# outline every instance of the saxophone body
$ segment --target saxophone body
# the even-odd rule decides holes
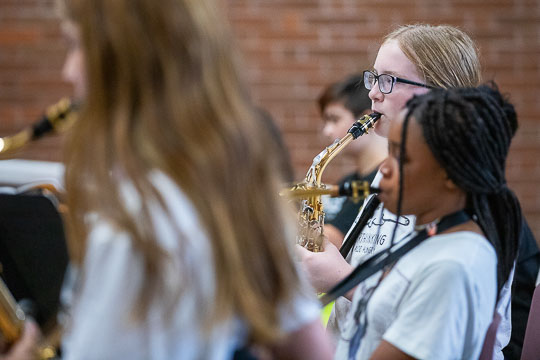
[[[377,112],[369,115],[365,115],[356,121],[343,138],[337,139],[334,143],[327,147],[313,159],[312,164],[307,173],[303,182],[295,185],[289,191],[310,194],[301,200],[301,206],[298,215],[298,222],[299,228],[296,243],[309,250],[315,252],[323,251],[324,223],[325,214],[323,210],[323,205],[321,199],[321,194],[328,193],[329,187],[321,182],[323,173],[328,163],[348,145],[352,141],[362,135],[368,133],[368,130],[373,127],[375,123],[381,116]],[[364,191],[369,194],[369,183]]]

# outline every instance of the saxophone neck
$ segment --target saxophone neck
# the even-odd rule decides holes
[[[372,128],[380,117],[380,113],[371,113],[373,114],[363,116],[357,120],[355,122],[344,137],[335,141],[334,143],[327,147],[313,159],[313,162],[306,176],[305,182],[315,187],[320,187],[321,185],[322,174],[330,161],[338,154],[353,140],[369,132],[367,131]]]
[[[354,139],[352,133],[347,133],[342,139],[336,140],[333,144],[328,147],[319,155],[323,155],[315,165],[315,159],[312,166],[313,170],[313,174],[314,182],[317,187],[321,186],[322,175],[326,167],[331,160],[339,153]]]

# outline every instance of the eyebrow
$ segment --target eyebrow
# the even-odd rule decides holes
[[[394,71],[381,71],[380,73],[376,70],[373,68],[372,67],[371,71],[378,75],[381,74],[386,74],[398,77],[403,77],[400,74]]]

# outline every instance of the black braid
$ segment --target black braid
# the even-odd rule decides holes
[[[499,92],[494,85],[484,86],[476,88],[441,90],[434,90],[424,95],[415,97],[407,103],[408,112],[406,121],[412,116],[419,123],[428,146],[436,159],[446,171],[450,179],[459,187],[467,193],[467,210],[477,216],[477,222],[497,253],[498,261],[498,289],[500,290],[508,278],[516,258],[521,227],[521,211],[519,203],[513,192],[506,186],[505,171],[505,164],[511,140],[517,129],[517,120],[514,108]]]

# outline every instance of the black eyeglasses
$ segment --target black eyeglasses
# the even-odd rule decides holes
[[[363,72],[364,85],[367,90],[371,90],[377,81],[378,81],[379,90],[384,94],[388,94],[392,92],[394,84],[398,82],[418,86],[432,89],[435,87],[421,83],[401,78],[391,75],[387,74],[383,74],[377,75],[370,71],[367,70]]]

